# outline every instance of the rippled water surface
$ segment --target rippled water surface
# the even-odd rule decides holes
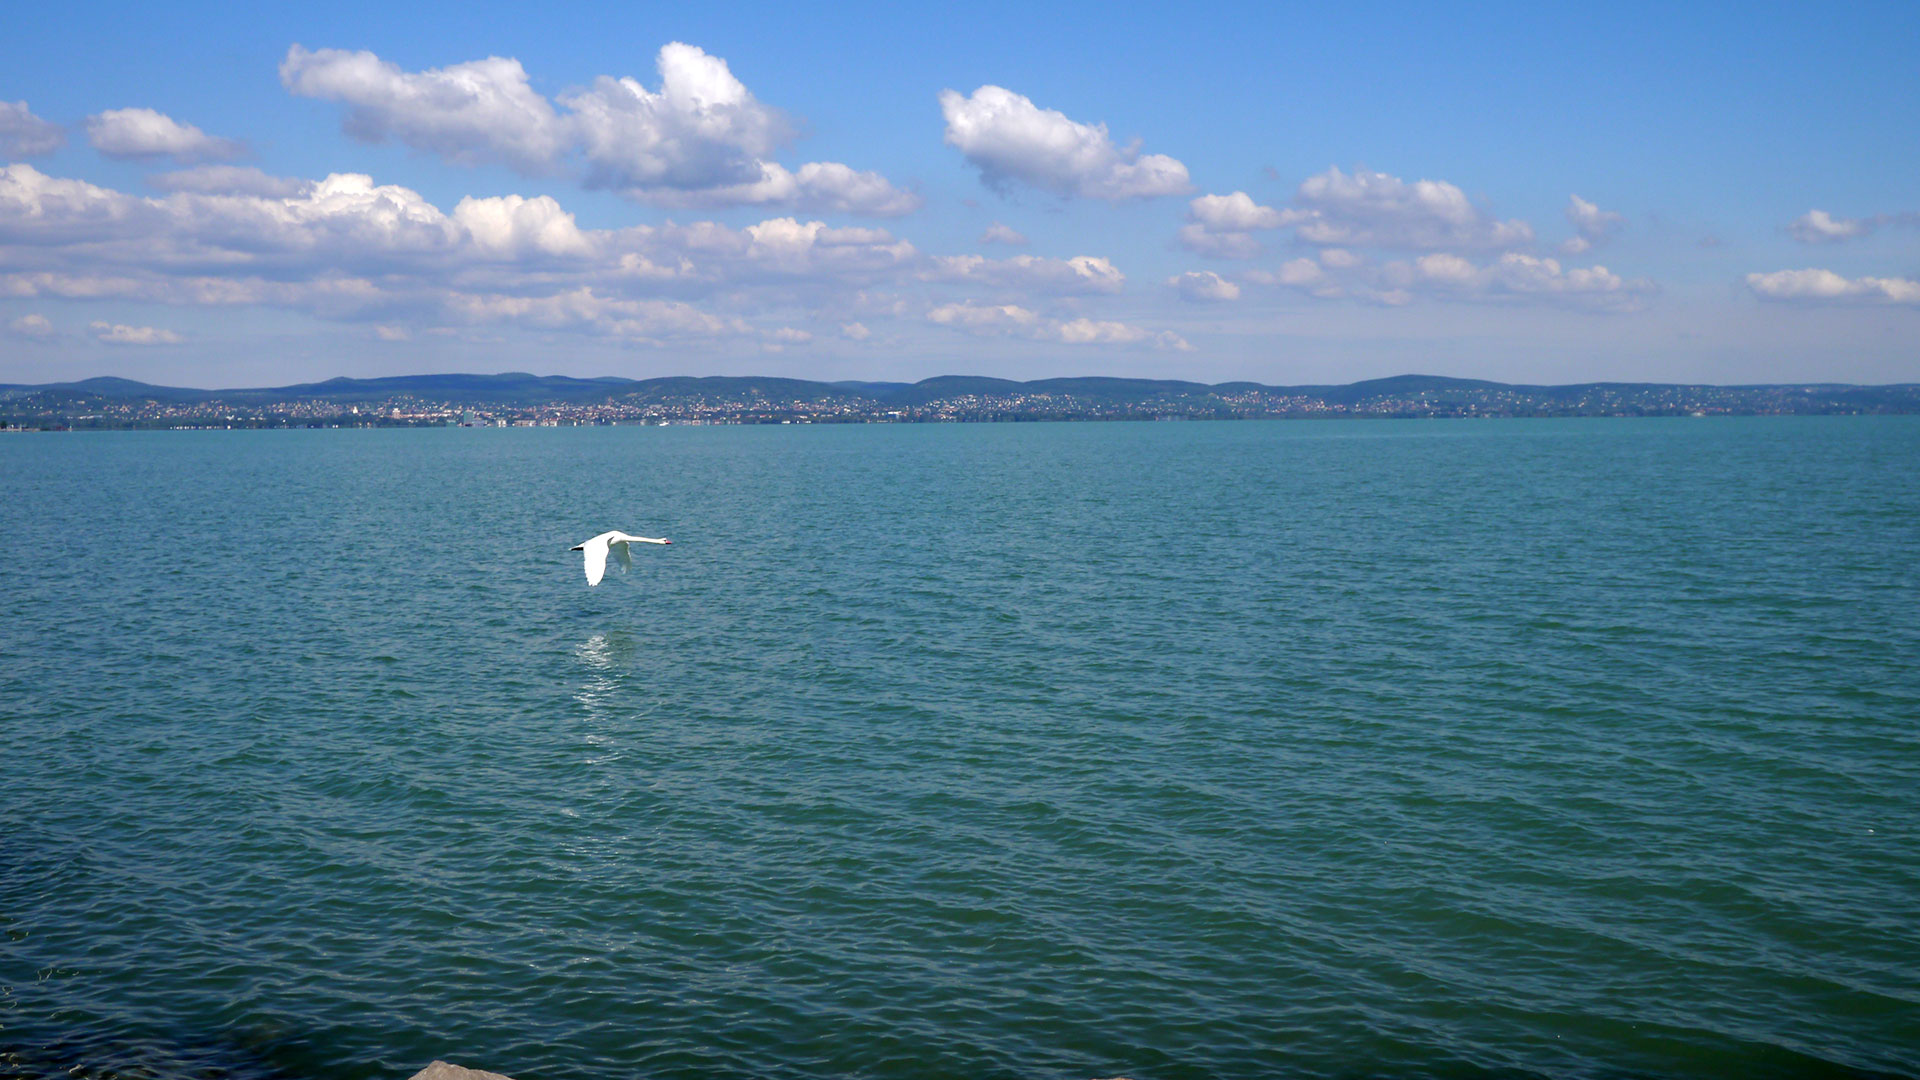
[[[1345,1077],[1914,1076],[1920,1059],[1920,422],[1911,418],[153,433],[0,436],[0,1073],[11,1075],[403,1078],[436,1056],[537,1080],[724,1077]],[[674,538],[591,592],[568,545],[609,527]]]

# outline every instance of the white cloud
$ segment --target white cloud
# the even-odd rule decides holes
[[[999,189],[1018,181],[1059,195],[1076,195],[1112,201],[1183,194],[1192,189],[1183,163],[1164,154],[1141,155],[1135,145],[1115,146],[1104,124],[1091,125],[1075,122],[1057,110],[1041,109],[1028,98],[998,86],[982,85],[968,97],[950,89],[941,91],[939,99],[945,121],[945,140],[981,171],[984,183]]]
[[[1208,257],[1227,259],[1252,259],[1263,253],[1265,249],[1259,240],[1250,233],[1240,232],[1213,233],[1200,223],[1189,223],[1181,227],[1177,235],[1180,245],[1187,250]]]
[[[804,343],[766,321],[801,310],[823,320],[833,313],[849,341],[870,335],[871,320],[911,314],[901,289],[936,294],[921,303],[929,324],[1040,341],[1186,348],[1176,336],[1101,317],[1091,305],[1125,290],[1125,274],[1103,257],[1047,258],[1021,252],[1003,260],[971,255],[930,258],[885,228],[831,226],[824,221],[784,216],[737,228],[708,220],[590,230],[550,196],[470,197],[444,212],[415,191],[354,173],[301,182],[292,196],[182,190],[154,197],[129,194],[15,165],[0,168],[0,297],[193,306],[271,306],[358,324],[368,342],[456,327],[511,326],[654,344],[737,338],[765,347]],[[244,187],[256,177],[195,176],[206,187]],[[1074,298],[1063,311],[1044,313],[1040,298]],[[949,303],[960,295],[985,291],[997,302]],[[132,341],[142,335],[110,330],[107,337]]]
[[[1837,243],[1868,236],[1885,225],[1920,226],[1920,213],[1883,213],[1864,218],[1837,218],[1822,210],[1813,209],[1790,224],[1787,231],[1796,239],[1805,244]]]
[[[108,323],[104,321],[94,321],[88,326],[98,340],[108,344],[138,346],[175,345],[184,343],[184,338],[174,331],[152,327]]]
[[[1036,336],[1044,340],[1054,340],[1067,344],[1092,344],[1143,345],[1182,352],[1193,351],[1193,347],[1179,335],[1169,332],[1156,332],[1130,324],[1113,321],[1099,321],[1082,317],[1045,326]]]
[[[706,291],[775,279],[840,287],[923,268],[914,245],[882,229],[832,227],[782,216],[740,230],[710,222],[585,231],[551,196],[466,198],[448,215],[408,188],[378,184],[363,174],[337,174],[307,185],[293,198],[183,192],[147,199],[41,173],[29,165],[0,166],[0,268],[78,269],[94,275],[107,266],[170,274],[269,275],[287,280],[342,274],[401,274],[440,285],[554,288],[593,282],[630,290],[669,287]]]
[[[586,256],[591,254],[591,246],[576,225],[574,216],[564,211],[556,200],[544,195],[529,199],[516,195],[492,198],[465,197],[455,208],[453,221],[465,228],[473,248],[490,256],[510,258],[535,254],[554,256]]]
[[[1865,235],[1874,229],[1871,219],[1857,219],[1835,218],[1823,210],[1813,209],[1790,225],[1789,230],[1794,237],[1803,243],[1813,244],[1843,241]]]
[[[804,276],[872,273],[906,266],[918,257],[911,243],[897,239],[884,229],[832,228],[819,220],[803,223],[793,218],[769,219],[740,231],[747,240],[744,249],[739,252],[740,262],[757,272]],[[700,231],[711,239],[718,226]]]
[[[1242,291],[1238,285],[1211,271],[1190,271],[1168,279],[1167,284],[1176,288],[1182,298],[1191,302],[1220,302],[1236,300]]]
[[[1318,254],[1320,263],[1328,268],[1345,269],[1356,267],[1364,264],[1365,260],[1360,256],[1341,248],[1324,248]]]
[[[936,324],[963,330],[978,336],[1017,336],[1039,341],[1080,345],[1093,344],[1140,345],[1191,352],[1192,347],[1177,334],[1153,331],[1126,323],[1094,320],[1083,317],[1067,320],[1048,318],[1026,307],[1011,304],[991,305],[962,302],[935,307],[926,313],[927,320]]]
[[[793,173],[773,162],[760,162],[761,176],[754,182],[696,189],[630,188],[622,193],[631,198],[665,206],[692,207],[715,207],[757,205],[776,205],[814,212],[837,212],[876,216],[900,216],[918,209],[924,201],[915,193],[898,189],[877,172],[858,172],[840,163],[806,163]]]
[[[559,99],[564,112],[533,89],[519,61],[497,57],[411,73],[368,52],[292,47],[280,68],[283,84],[294,94],[343,102],[350,107],[343,127],[352,135],[372,142],[392,138],[460,164],[501,163],[535,177],[564,171],[572,154],[584,161],[586,186],[616,190],[634,200],[679,207],[780,206],[806,211],[893,216],[909,213],[923,205],[919,195],[895,187],[882,175],[833,162],[811,162],[792,170],[769,159],[794,136],[792,126],[781,112],[758,101],[721,59],[691,45],[673,41],[655,56],[661,88],[652,91],[635,78],[601,76],[589,87]]]
[[[1292,209],[1282,210],[1258,204],[1244,191],[1236,191],[1227,195],[1202,195],[1189,203],[1189,223],[1181,228],[1178,237],[1182,246],[1199,254],[1220,258],[1241,259],[1256,257],[1265,248],[1251,233],[1281,228],[1311,218],[1310,214]]]
[[[10,320],[7,328],[15,335],[32,340],[43,341],[52,338],[55,332],[51,322],[43,315],[33,313]]]
[[[977,331],[991,332],[1039,325],[1040,317],[1035,311],[1016,305],[985,305],[965,302],[947,304],[929,310],[925,318],[934,323]]]
[[[585,286],[548,296],[532,297],[490,293],[449,292],[440,298],[446,309],[458,318],[474,323],[513,322],[548,329],[582,329],[610,337],[657,343],[679,338],[703,338],[750,333],[750,328],[740,320],[718,317],[683,302],[654,299],[625,299],[603,295]]]
[[[1601,265],[1587,268],[1564,268],[1557,260],[1510,252],[1483,266],[1453,253],[1432,253],[1406,263],[1389,264],[1382,274],[1389,291],[1410,290],[1446,298],[1477,300],[1546,300],[1599,310],[1631,310],[1640,307],[1658,289],[1646,279],[1624,279]]]
[[[936,256],[931,259],[933,268],[922,275],[928,280],[969,282],[1057,295],[1086,295],[1119,293],[1124,286],[1125,276],[1106,258],[1087,256],[1058,259],[1022,254],[1001,260],[988,259],[978,255]]]
[[[278,69],[282,84],[292,94],[340,102],[350,106],[343,127],[351,136],[373,143],[393,139],[462,164],[501,163],[536,174],[550,170],[566,145],[558,118],[549,102],[531,88],[525,71],[516,59],[496,57],[410,73],[368,51],[308,50],[294,43]]]
[[[1301,182],[1291,207],[1262,206],[1244,191],[1199,196],[1189,203],[1188,223],[1180,228],[1177,241],[1187,250],[1214,258],[1253,259],[1265,250],[1256,233],[1292,227],[1296,240],[1341,251],[1334,259],[1356,259],[1344,247],[1457,250],[1495,250],[1529,245],[1535,240],[1532,228],[1522,220],[1496,221],[1474,206],[1461,189],[1445,181],[1419,180],[1411,183],[1384,173],[1360,171],[1350,175],[1335,167]],[[1600,237],[1619,218],[1575,197],[1569,216],[1582,206],[1592,213],[1581,220]]]
[[[1625,215],[1600,209],[1596,204],[1583,199],[1572,193],[1564,215],[1574,227],[1577,235],[1564,242],[1560,249],[1567,254],[1579,254],[1584,253],[1606,242],[1615,233],[1625,226]]]
[[[149,201],[134,198],[84,181],[52,177],[24,163],[0,167],[0,242],[70,242],[126,233],[131,227],[157,215],[157,208]]]
[[[589,179],[594,185],[617,189],[701,189],[753,184],[763,180],[762,161],[791,139],[793,129],[781,113],[759,102],[733,74],[725,61],[691,45],[675,42],[662,47],[656,59],[661,89],[652,92],[633,78],[598,77],[591,89],[563,98],[591,168]]]
[[[291,178],[273,176],[253,166],[203,165],[196,167],[148,176],[146,183],[157,189],[172,192],[187,192],[215,195],[248,195],[269,198],[293,198],[303,195],[311,188],[310,182]]]
[[[1443,181],[1423,180],[1408,182],[1384,173],[1360,171],[1350,174],[1335,167],[1301,182],[1294,201],[1304,213],[1296,229],[1297,238],[1316,245],[1427,249],[1485,250],[1523,246],[1534,242],[1534,230],[1522,220],[1495,221],[1472,204],[1460,187]]]
[[[1228,195],[1203,195],[1192,200],[1190,204],[1190,218],[1215,232],[1241,232],[1276,229],[1288,224],[1292,218],[1289,214],[1271,207],[1259,205],[1244,191],[1236,191]]]
[[[144,108],[126,108],[105,111],[87,118],[87,131],[90,144],[105,156],[122,159],[146,159],[167,157],[184,164],[245,156],[245,146],[233,140],[210,136],[197,127],[179,122],[159,112]]]
[[[1320,295],[1332,296],[1341,294],[1339,289],[1333,287],[1331,280],[1320,264],[1309,258],[1296,258],[1281,265],[1277,271],[1255,270],[1247,272],[1244,276],[1250,283],[1262,285],[1275,285],[1314,291]]]
[[[11,102],[0,101],[0,157],[11,158],[35,157],[52,153],[62,147],[67,139],[61,128],[34,115],[25,101]]]
[[[1014,246],[1026,246],[1029,242],[1028,237],[996,220],[983,232],[979,239],[979,243],[984,244],[998,243]]]
[[[1807,269],[1748,274],[1745,280],[1750,290],[1763,299],[1817,304],[1825,303],[1861,302],[1920,306],[1920,281],[1899,278],[1865,277],[1848,279],[1828,269]]]

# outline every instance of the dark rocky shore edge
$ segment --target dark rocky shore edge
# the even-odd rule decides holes
[[[435,1060],[428,1066],[412,1076],[409,1080],[512,1080],[502,1074],[464,1067],[441,1060]],[[1128,1080],[1123,1077],[1114,1077],[1107,1080]]]

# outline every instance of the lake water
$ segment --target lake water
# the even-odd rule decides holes
[[[31,1076],[403,1078],[437,1056],[531,1080],[727,1077],[1863,1077],[1920,1074],[1920,418],[1855,418],[143,433],[0,435],[0,1073]],[[674,539],[589,591],[570,545],[611,527]]]

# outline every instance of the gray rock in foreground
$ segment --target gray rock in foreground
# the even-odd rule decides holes
[[[413,1076],[409,1080],[511,1080],[502,1074],[462,1067],[440,1060],[435,1060],[428,1066]]]

